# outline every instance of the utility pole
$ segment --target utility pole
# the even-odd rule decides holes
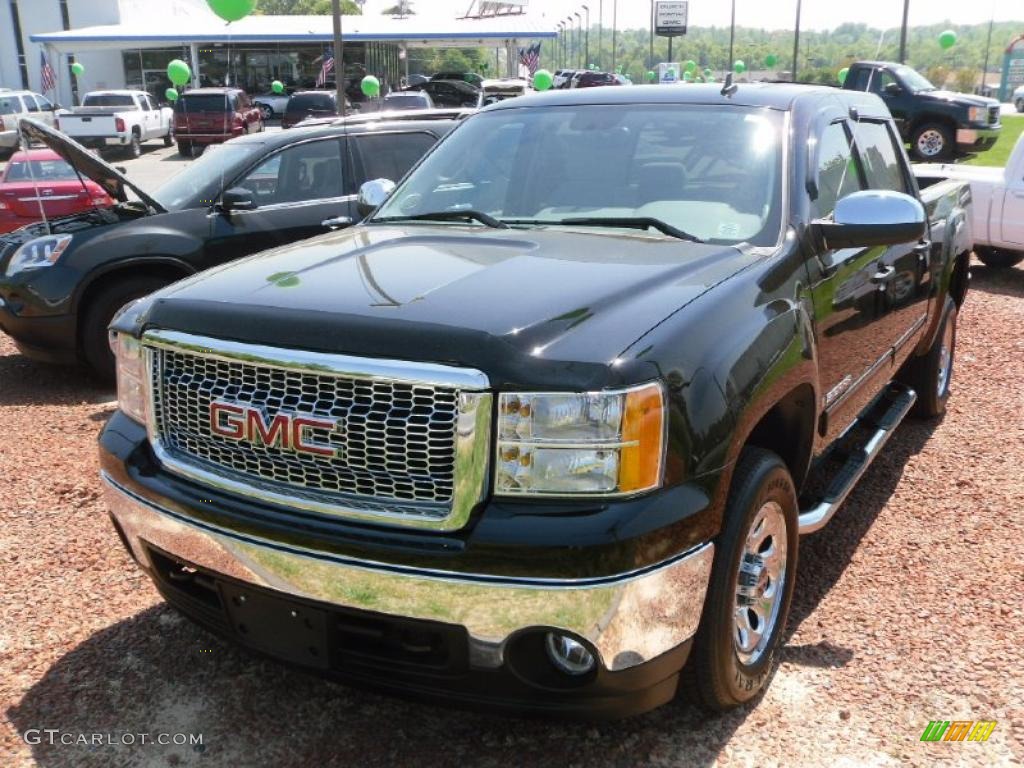
[[[333,28],[333,48],[337,106],[340,114],[345,114],[345,70],[343,58],[343,46],[341,12],[341,0],[332,0]]]
[[[649,58],[648,69],[653,68],[654,64],[654,24],[655,20],[654,11],[655,6],[654,4],[654,0],[651,0],[650,27]]]
[[[801,12],[801,0],[797,0],[795,30],[793,54],[792,73],[791,78],[793,82],[797,82],[799,43]]]
[[[616,72],[617,56],[617,52],[616,48],[617,42],[617,0],[613,0],[613,17],[612,40],[612,70]]]
[[[589,34],[590,26],[589,7],[585,3],[582,7],[586,14],[586,18],[584,60],[584,68],[589,70],[591,61],[589,54]]]
[[[598,38],[598,59],[599,69],[604,70],[603,45],[603,0],[599,0]]]
[[[906,59],[907,36],[908,28],[909,4],[910,0],[904,0],[904,4],[899,51],[899,63],[905,63]]]
[[[573,18],[570,14],[566,21],[568,33],[566,43],[566,49],[568,68],[575,69],[575,52],[573,34]]]
[[[729,46],[729,58],[726,69],[727,73],[732,70],[734,62],[734,46],[735,24],[735,18],[736,4],[735,0],[732,0],[731,7],[730,43]]]
[[[582,17],[579,12],[575,12],[574,15],[577,21],[576,48],[576,56],[577,62],[578,64],[582,54]],[[585,69],[585,63],[578,65],[579,69]]]

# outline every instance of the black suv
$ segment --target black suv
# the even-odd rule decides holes
[[[24,355],[54,362],[87,362],[99,375],[113,375],[113,360],[107,342],[106,328],[118,307],[178,279],[226,261],[346,226],[357,218],[356,191],[368,179],[402,177],[455,123],[451,120],[426,121],[376,121],[362,125],[337,125],[244,136],[205,154],[149,195],[118,171],[69,138],[37,122],[24,120],[21,128],[30,140],[45,143],[71,163],[81,174],[99,183],[120,204],[25,227],[0,237],[0,329],[12,336]]]
[[[281,124],[282,128],[289,128],[308,118],[318,118],[336,116],[340,115],[335,92],[322,90],[320,91],[307,91],[295,93],[289,100]],[[344,110],[344,104],[340,109]]]

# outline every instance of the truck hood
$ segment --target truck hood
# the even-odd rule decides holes
[[[961,104],[967,106],[989,107],[994,106],[999,106],[1000,102],[995,99],[968,94],[943,90],[936,90],[934,91],[923,91],[916,93],[917,96],[922,98],[951,103]]]
[[[615,230],[520,229],[484,230],[473,226],[370,225],[330,234],[252,256],[177,283],[142,302],[119,327],[136,332],[151,326],[274,346],[463,365],[482,369],[496,382],[522,382],[531,368],[558,369],[558,375],[531,377],[564,383],[575,376],[582,384],[599,386],[627,349],[662,320],[758,258],[746,250]]]
[[[19,122],[19,130],[29,143],[34,142],[43,144],[58,154],[80,173],[98,184],[110,197],[119,202],[128,202],[127,189],[131,189],[146,205],[158,212],[165,212],[165,208],[133,183],[118,170],[66,135],[38,121],[28,118],[22,118]]]

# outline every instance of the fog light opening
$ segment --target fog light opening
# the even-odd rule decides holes
[[[575,676],[585,675],[593,670],[596,665],[596,661],[592,653],[581,643],[568,635],[549,631],[546,635],[546,649],[549,658],[556,668],[567,674]]]

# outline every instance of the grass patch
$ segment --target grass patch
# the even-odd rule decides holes
[[[1002,129],[996,143],[990,150],[978,154],[966,161],[967,165],[998,167],[1004,167],[1007,163],[1010,155],[1019,137],[1024,130],[1024,114],[1020,115],[1003,115],[1002,120]]]

